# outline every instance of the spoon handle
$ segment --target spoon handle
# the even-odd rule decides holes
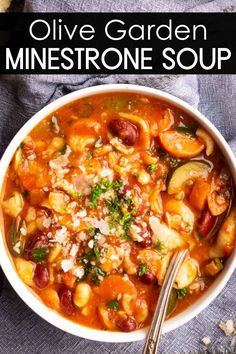
[[[175,253],[172,258],[169,266],[161,289],[156,308],[154,314],[152,322],[147,336],[146,341],[143,352],[143,354],[155,354],[157,351],[160,338],[162,330],[162,326],[165,318],[170,294],[173,284],[179,268],[183,261],[188,251],[186,250],[182,250]]]

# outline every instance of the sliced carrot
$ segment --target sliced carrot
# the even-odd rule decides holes
[[[160,133],[159,137],[163,148],[171,155],[178,158],[189,158],[197,156],[204,148],[204,144],[199,140],[196,138],[183,133],[178,132],[174,130],[171,130]]]
[[[195,182],[189,198],[191,205],[198,210],[203,210],[204,207],[207,200],[208,195],[210,191],[210,184],[202,180],[196,180]]]
[[[119,275],[111,275],[104,279],[104,280],[99,287],[94,288],[94,290],[99,296],[105,300],[107,300],[116,299],[119,294],[128,294],[132,296],[136,296],[136,290],[134,285],[130,280],[123,277]]]

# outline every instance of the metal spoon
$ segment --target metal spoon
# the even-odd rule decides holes
[[[189,250],[182,250],[175,253],[172,258],[165,277],[160,293],[157,304],[152,321],[146,340],[145,346],[144,347],[143,354],[155,354],[157,351],[162,331],[163,324],[166,314],[168,303],[172,287],[179,268]]]

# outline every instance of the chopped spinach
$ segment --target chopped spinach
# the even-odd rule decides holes
[[[195,131],[192,129],[188,127],[180,126],[176,126],[175,129],[177,131],[184,134],[194,137],[195,135]]]

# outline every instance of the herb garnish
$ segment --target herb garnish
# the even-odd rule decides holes
[[[182,299],[187,295],[189,290],[187,289],[189,288],[185,287],[181,289],[177,289],[177,295],[178,299]]]
[[[43,262],[45,260],[47,252],[48,252],[47,249],[42,248],[40,249],[33,249],[31,252],[35,262],[38,263]]]
[[[91,160],[93,157],[93,153],[90,151],[88,151],[87,158],[87,160]]]
[[[138,276],[142,276],[142,275],[146,274],[148,269],[147,264],[141,264],[138,272]]]
[[[118,310],[119,306],[119,302],[116,300],[111,300],[107,302],[106,306],[112,309],[117,310]]]
[[[114,212],[120,211],[119,210],[119,209],[121,201],[119,199],[115,199],[113,200],[109,200],[105,201],[106,204],[109,210],[109,211]]]
[[[155,246],[156,249],[158,250],[162,250],[166,248],[166,245],[162,242],[158,242]]]
[[[156,171],[158,166],[156,164],[152,164],[147,166],[147,170],[148,170],[150,174],[152,174]]]

